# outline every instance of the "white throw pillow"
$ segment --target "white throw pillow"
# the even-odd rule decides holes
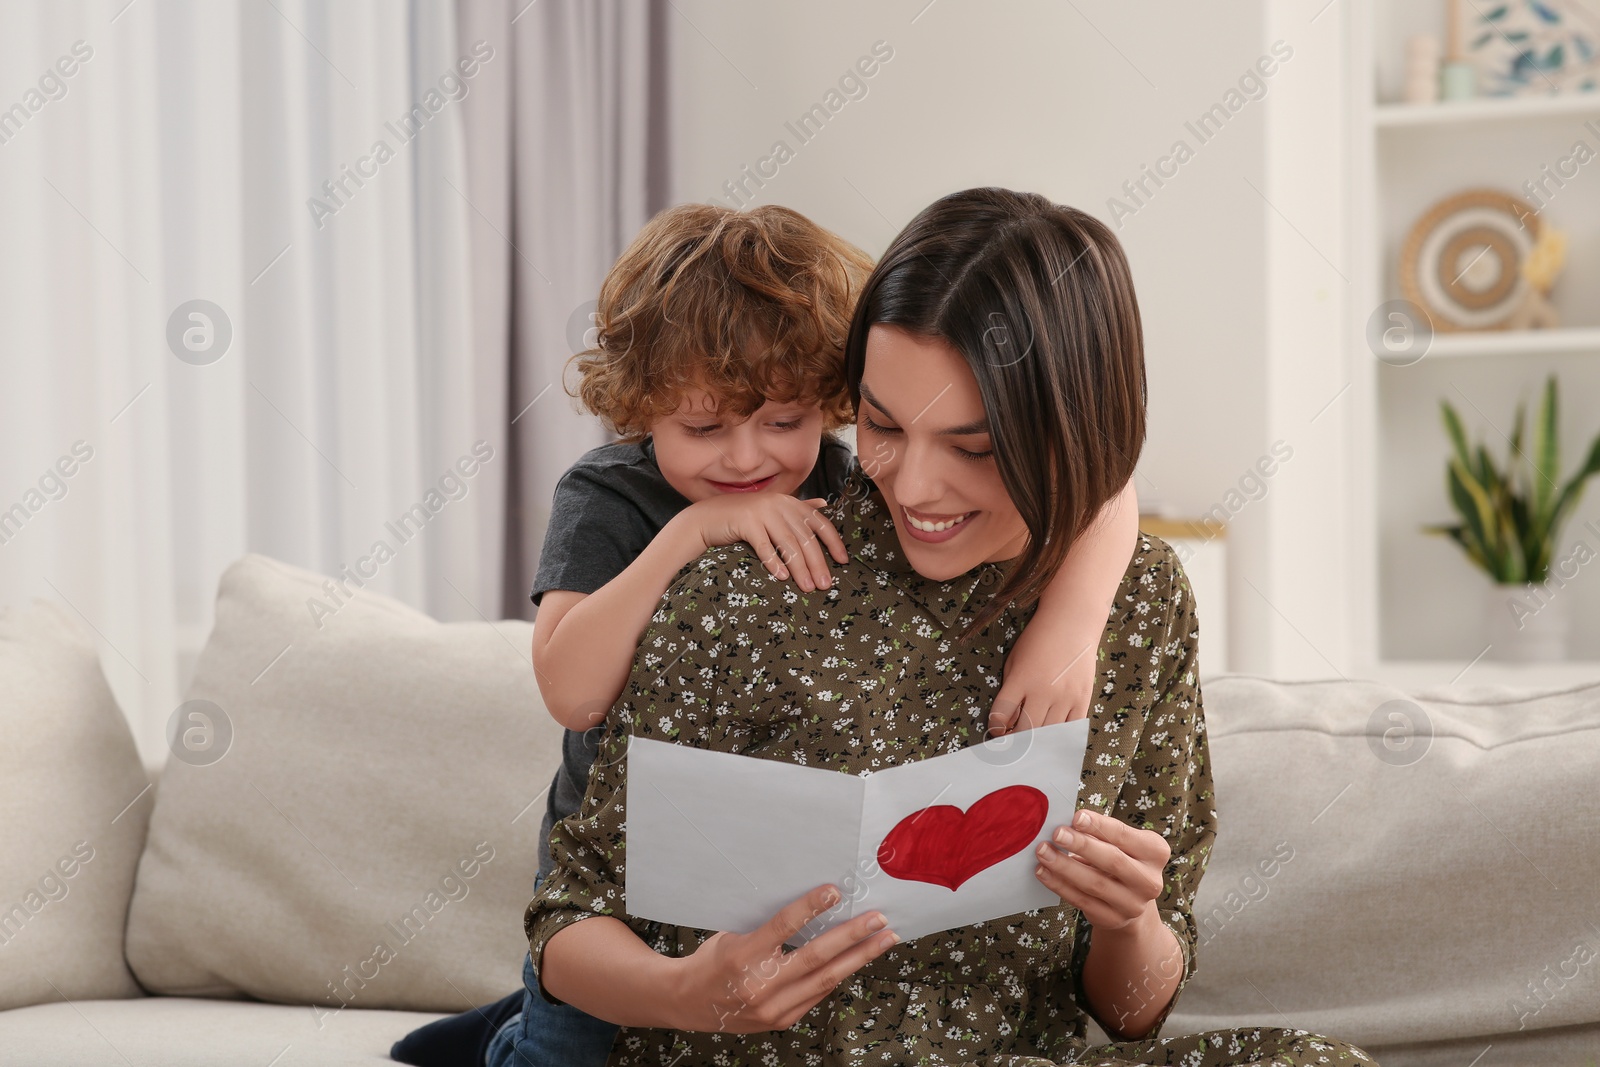
[[[141,993],[123,960],[122,943],[129,898],[151,808],[147,780],[125,719],[106,682],[94,644],[78,622],[63,609],[42,599],[0,611],[0,820],[6,845],[0,852],[0,1010],[63,1000],[136,997]]]
[[[518,989],[526,946],[521,917],[532,892],[546,788],[559,758],[561,732],[541,704],[530,660],[530,622],[440,623],[396,601],[254,554],[230,566],[220,584],[214,629],[200,657],[186,707],[188,740],[179,736],[164,774],[128,920],[127,959],[142,983],[155,992],[193,996],[249,996],[276,1002],[314,1004],[319,1021],[344,1007],[459,1011]]]

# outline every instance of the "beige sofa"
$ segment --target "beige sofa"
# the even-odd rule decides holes
[[[214,629],[170,734],[175,755],[150,789],[88,633],[64,611],[39,600],[0,613],[0,806],[9,845],[0,859],[0,1064],[245,1065],[259,1067],[386,1062],[388,1046],[415,1025],[517,989],[524,946],[519,921],[532,884],[543,795],[560,741],[532,683],[527,622],[441,624],[384,597],[330,598],[322,577],[251,555],[224,574]],[[1600,1046],[1600,789],[1600,686],[1540,695],[1478,690],[1411,695],[1359,681],[1293,683],[1228,676],[1204,682],[1221,833],[1195,908],[1205,924],[1199,969],[1167,1031],[1286,1024],[1354,1040],[1388,1067],[1495,1067],[1502,1064],[1595,1064]]]

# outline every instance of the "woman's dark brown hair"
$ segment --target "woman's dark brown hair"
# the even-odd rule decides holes
[[[1129,268],[1121,246],[1107,225],[1079,210],[1053,203],[1041,195],[979,187],[951,194],[926,207],[890,244],[865,284],[846,340],[845,367],[851,402],[859,408],[868,331],[879,323],[943,341],[961,353],[975,377],[992,430],[993,452],[1002,482],[1029,530],[1029,542],[1000,590],[978,610],[961,639],[974,637],[1012,602],[1031,605],[1058,571],[1074,542],[1131,478],[1144,441],[1146,400],[1141,322]]]

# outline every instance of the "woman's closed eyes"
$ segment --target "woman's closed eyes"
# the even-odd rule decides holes
[[[900,433],[899,427],[888,427],[881,425],[872,419],[864,410],[861,414],[861,420],[865,428],[874,433],[885,435]],[[952,446],[957,453],[964,458],[974,461],[980,461],[990,458],[993,454],[992,449],[979,452]]]

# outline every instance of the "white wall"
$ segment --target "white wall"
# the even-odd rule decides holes
[[[1141,503],[1195,516],[1222,504],[1229,511],[1233,669],[1327,676],[1343,654],[1343,616],[1315,617],[1335,576],[1300,563],[1273,567],[1267,543],[1311,534],[1338,543],[1303,513],[1337,476],[1337,411],[1309,423],[1319,405],[1337,392],[1340,277],[1321,257],[1336,257],[1342,215],[1326,198],[1330,182],[1337,201],[1338,119],[1314,111],[1327,67],[1340,64],[1339,10],[1318,14],[1323,0],[1280,6],[1269,24],[1265,3],[1169,6],[1155,24],[1143,9],[1096,0],[1072,3],[911,0],[889,4],[730,5],[707,0],[674,0],[671,31],[674,199],[792,206],[877,254],[916,211],[946,192],[983,183],[1033,190],[1113,221],[1110,197],[1123,197],[1136,211],[1113,224],[1132,264],[1145,325],[1150,392],[1149,433],[1137,480]],[[891,58],[808,144],[785,127],[823,97],[878,40],[894,50]],[[1185,126],[1226,95],[1280,37],[1292,53],[1205,143]],[[1140,206],[1121,190],[1182,138],[1194,154]],[[749,201],[728,200],[723,184],[770,155],[780,139],[795,152]],[[1280,437],[1295,450],[1251,501],[1230,494]],[[1268,121],[1287,134],[1275,154],[1267,150]],[[1300,317],[1268,316],[1268,295]],[[1322,123],[1300,120],[1310,106]]]

